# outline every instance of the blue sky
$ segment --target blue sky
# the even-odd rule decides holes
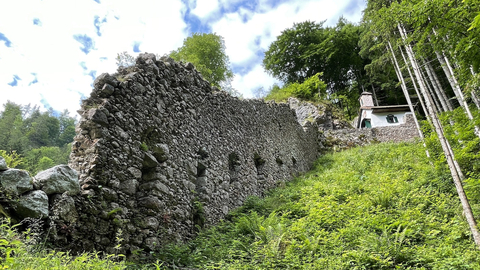
[[[0,9],[0,105],[9,100],[22,105],[31,104],[46,109],[50,107],[58,111],[69,110],[73,117],[79,108],[80,100],[90,95],[92,82],[96,76],[104,72],[114,73],[116,69],[115,58],[117,53],[125,51],[133,55],[144,52],[149,52],[164,55],[181,46],[184,39],[194,32],[216,33],[224,37],[226,48],[235,77],[231,85],[247,98],[252,96],[252,91],[261,87],[268,89],[277,81],[265,73],[261,65],[264,52],[282,31],[297,22],[326,20],[326,25],[334,25],[342,15],[352,22],[358,22],[365,5],[364,0],[177,0],[139,0],[133,1],[111,0],[24,0],[10,1]]]

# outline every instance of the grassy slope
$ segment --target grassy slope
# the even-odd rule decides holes
[[[176,266],[199,269],[432,269],[480,269],[480,252],[476,250],[463,217],[454,187],[447,175],[438,174],[426,160],[421,144],[380,144],[323,156],[311,172],[273,191],[264,199],[253,197],[248,199],[244,206],[230,214],[226,220],[218,226],[203,230],[196,239],[185,245],[167,247],[160,252],[151,254],[157,264],[147,264],[140,262],[134,264],[114,263],[115,257],[102,261],[94,254],[85,254],[74,259],[67,254],[44,251],[33,248],[19,241],[20,237],[4,224],[0,224],[0,269],[125,269],[161,269]],[[480,198],[472,198],[472,209],[480,209]],[[468,194],[479,194],[475,192],[467,190]]]
[[[198,238],[187,245],[170,247],[155,255],[169,265],[196,267],[200,269],[421,269],[480,269],[480,253],[473,244],[453,184],[446,175],[439,175],[428,162],[421,144],[379,144],[367,147],[352,149],[341,153],[329,154],[321,158],[313,171],[272,192],[267,199],[250,198],[244,206],[232,213],[226,221],[201,233]]]

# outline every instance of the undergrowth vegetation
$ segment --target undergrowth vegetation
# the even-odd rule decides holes
[[[46,248],[46,244],[39,235],[29,230],[19,233],[14,226],[10,226],[6,220],[0,218],[0,269],[36,270],[57,270],[66,269],[70,270],[81,269],[99,269],[97,270],[110,269],[114,270],[121,269],[125,269],[125,264],[122,256],[110,255],[102,256],[98,253],[84,253],[77,256],[73,256],[65,252],[56,251]]]
[[[319,159],[314,170],[273,191],[264,199],[250,197],[243,206],[233,212],[219,225],[202,231],[196,239],[185,245],[172,245],[153,255],[171,267],[194,267],[200,269],[480,269],[480,252],[476,249],[463,216],[453,183],[445,172],[429,164],[422,144],[379,144],[326,155]],[[474,209],[478,209],[478,198],[473,198]]]
[[[201,230],[197,238],[185,244],[165,246],[162,250],[148,255],[156,263],[148,263],[143,260],[128,263],[121,257],[112,255],[103,257],[96,253],[84,254],[74,257],[66,253],[49,251],[37,241],[33,245],[29,234],[19,234],[5,224],[0,225],[0,269],[480,269],[480,253],[474,245],[452,182],[446,171],[429,163],[422,144],[378,144],[325,155],[318,160],[314,169],[310,172],[269,192],[265,198],[249,197],[243,206],[230,213],[225,220],[216,226]],[[467,184],[465,188],[471,200],[474,211],[480,208],[478,185]]]
[[[303,99],[303,100],[318,101],[325,99],[326,95],[326,84],[319,78],[322,74],[318,73],[308,78],[302,83],[298,83],[298,82],[285,85],[284,87],[280,87],[276,85],[272,87],[268,94],[265,98],[265,100],[274,100],[278,102],[283,102],[287,101],[289,97],[293,97]]]

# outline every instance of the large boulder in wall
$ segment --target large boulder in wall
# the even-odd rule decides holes
[[[39,190],[43,190],[47,195],[54,194],[59,194],[67,192],[70,195],[75,195],[79,193],[80,189],[78,177],[78,173],[66,165],[59,165],[54,167],[38,173],[34,178],[34,182],[35,188]]]
[[[33,183],[32,179],[27,171],[15,169],[9,169],[4,171],[0,171],[0,187],[2,191],[6,193],[7,196],[17,196],[29,191],[33,190]]]
[[[35,190],[24,195],[20,196],[19,200],[14,202],[13,205],[16,213],[19,217],[24,218],[30,217],[33,218],[44,218],[48,217],[48,198],[47,194],[43,191],[39,190]]]

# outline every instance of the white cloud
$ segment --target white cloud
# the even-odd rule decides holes
[[[127,1],[103,0],[100,5],[94,1],[78,1],[46,0],[42,1],[14,1],[9,4],[9,9],[0,9],[0,25],[4,26],[0,31],[12,42],[10,49],[0,42],[0,105],[9,100],[21,104],[31,103],[41,106],[42,98],[55,109],[61,111],[68,108],[71,113],[78,110],[81,95],[90,96],[92,79],[88,73],[95,70],[98,75],[104,72],[116,72],[115,55],[123,50],[132,53],[134,42],[140,42],[140,50],[163,54],[179,47],[186,36],[186,24],[183,20],[183,15],[187,8],[179,1],[172,1],[167,4],[154,0],[138,0],[134,3]],[[87,54],[80,50],[84,46],[74,39],[73,35],[86,35],[94,41],[94,49]],[[101,36],[97,36],[97,29],[94,24],[94,20],[97,15],[100,20],[107,19],[100,27]],[[7,84],[12,82],[14,74],[21,78],[17,85],[13,87]],[[29,85],[32,80],[32,73],[36,73],[38,83]],[[40,20],[41,26],[32,24],[34,19]],[[81,61],[85,63],[86,71],[80,66]]]
[[[271,78],[261,70],[259,64],[262,60],[257,56],[267,50],[270,45],[283,30],[292,27],[294,23],[303,22],[307,20],[319,22],[325,20],[327,25],[335,25],[341,15],[343,10],[349,5],[350,0],[339,0],[335,1],[325,0],[312,0],[304,1],[291,1],[283,3],[272,9],[268,1],[259,1],[256,10],[252,11],[242,8],[235,12],[226,14],[219,20],[212,24],[212,30],[225,38],[226,52],[229,57],[232,64],[236,66],[247,66],[253,63],[257,64],[248,77],[255,79],[260,79]],[[249,83],[238,83],[237,89],[244,93],[249,93],[252,89]],[[348,19],[355,22],[359,20],[361,14],[360,10],[351,17],[345,17]],[[249,87],[247,90],[240,87]],[[265,74],[260,75],[261,71]]]
[[[219,4],[218,0],[196,0],[196,7],[190,12],[193,14],[197,16],[202,20],[206,19],[214,13],[218,11],[219,11]]]
[[[259,87],[270,88],[276,81],[263,71],[260,56],[283,30],[292,26],[294,22],[301,22],[307,20],[318,21],[329,19],[328,24],[335,24],[342,11],[349,4],[347,0],[330,1],[326,0],[291,0],[278,5],[274,9],[270,4],[273,0],[200,0],[174,1],[140,0],[135,1],[101,0],[100,5],[94,1],[34,0],[10,1],[7,8],[0,9],[0,32],[11,41],[11,47],[7,47],[0,40],[0,106],[8,100],[21,104],[41,105],[42,98],[58,111],[68,109],[73,112],[79,109],[79,96],[89,96],[93,80],[89,74],[95,70],[97,75],[106,72],[114,73],[116,69],[115,60],[116,54],[125,50],[133,55],[133,43],[138,42],[141,51],[163,54],[180,47],[190,27],[183,19],[188,7],[195,7],[190,13],[199,17],[204,25],[211,26],[212,30],[225,38],[227,53],[235,66],[240,66],[243,75],[237,74],[232,84],[247,97],[252,97],[251,91]],[[73,35],[86,35],[94,41],[94,48],[87,55],[79,49],[84,46],[74,39]],[[346,19],[357,20],[362,16],[359,10]],[[13,80],[14,74],[21,78],[14,87],[9,85]],[[96,16],[103,22],[96,28],[94,21]],[[35,73],[38,83],[29,85],[36,77],[31,73]],[[38,19],[42,25],[34,25],[34,19]],[[86,71],[79,65],[83,62]],[[97,36],[98,30],[101,36]]]
[[[255,12],[240,8],[237,12],[224,15],[220,20],[212,24],[213,31],[224,37],[226,45],[226,51],[229,56],[232,63],[238,65],[251,62],[259,51],[266,51],[268,47],[284,29],[292,27],[294,23],[297,23],[309,20],[318,22],[329,19],[328,23],[331,25],[335,24],[342,9],[349,4],[349,0],[339,0],[334,2],[329,0],[293,1],[281,4],[276,9],[268,9],[266,3],[261,1]],[[336,14],[335,18],[331,17]]]
[[[257,64],[251,71],[244,75],[236,75],[232,83],[232,86],[239,91],[240,91],[245,98],[249,98],[253,97],[253,91],[261,87],[268,91],[273,84],[281,84],[280,82],[272,77],[265,73],[261,64]]]

